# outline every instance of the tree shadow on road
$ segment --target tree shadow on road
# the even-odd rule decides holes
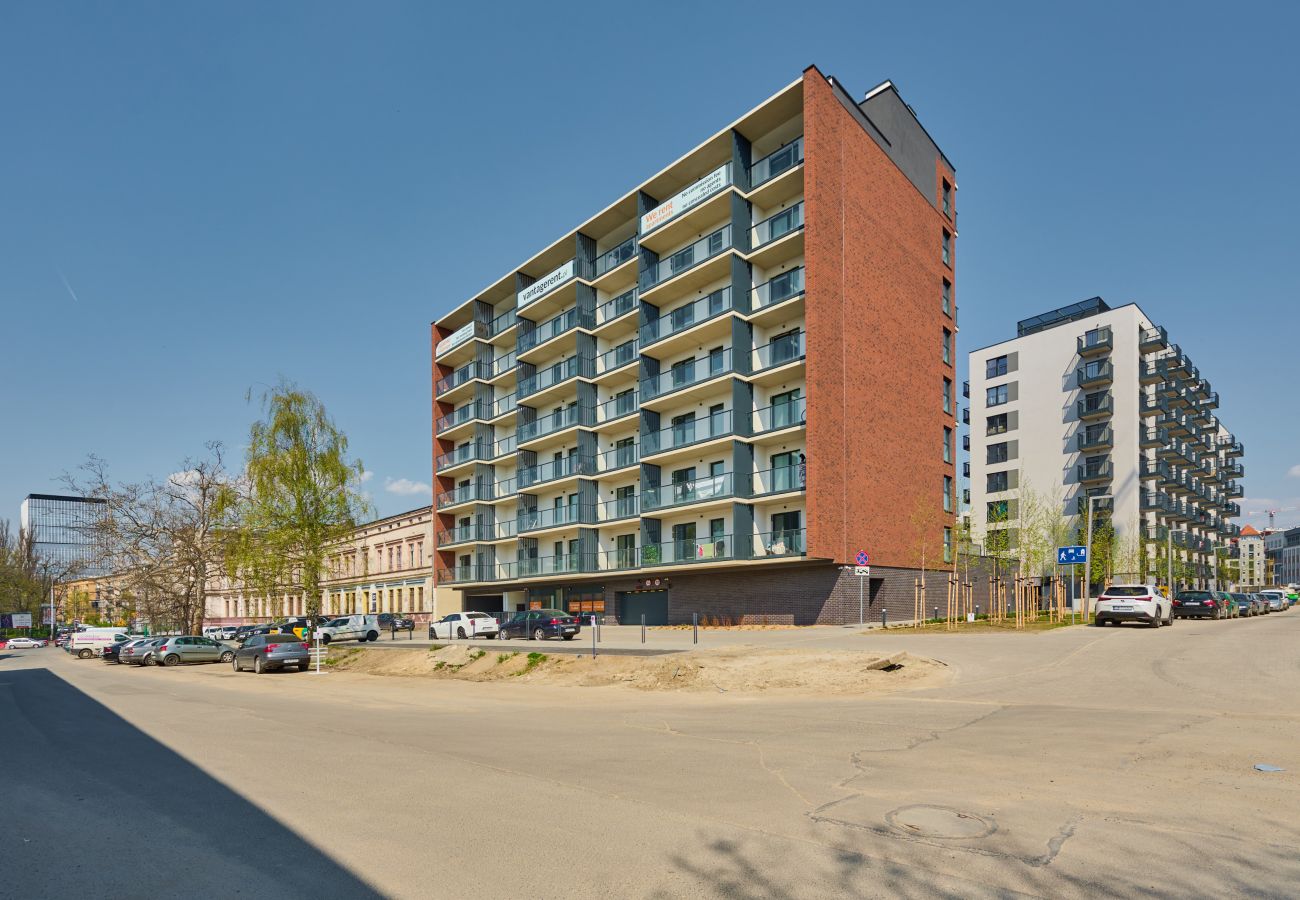
[[[0,755],[10,779],[0,831],[0,859],[4,859],[4,895],[17,897],[78,896],[124,897],[152,893],[193,896],[361,898],[381,896],[375,889],[257,806],[46,669],[0,670]],[[317,790],[316,773],[303,773],[302,791]],[[286,734],[282,752],[291,754],[298,735]]]

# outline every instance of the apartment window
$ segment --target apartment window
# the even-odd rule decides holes
[[[943,409],[946,414],[951,414],[952,410],[953,395],[953,383],[951,379],[943,378]]]
[[[953,512],[953,477],[945,475],[943,478],[943,503],[945,512]]]
[[[944,313],[950,317],[952,314],[952,285],[947,279],[943,279],[942,286],[942,308]]]
[[[992,435],[1001,434],[1009,431],[1009,418],[1007,413],[1004,413],[986,417],[986,435]]]
[[[987,445],[987,463],[991,464],[1005,462],[1009,460],[1009,444],[1006,442],[1001,442]]]
[[[945,364],[951,365],[952,336],[952,332],[944,327],[942,339],[942,357]]]
[[[1008,356],[1004,355],[998,357],[992,358],[986,361],[986,378],[992,378],[1004,376],[1008,373]]]
[[[944,563],[950,563],[953,561],[953,531],[951,527],[944,527],[943,533]]]
[[[986,521],[994,523],[1007,521],[1009,517],[1009,500],[999,500],[987,502],[986,517]]]
[[[991,407],[999,405],[1005,405],[1008,401],[1008,385],[1001,385],[987,388],[986,393],[986,406]]]
[[[945,180],[942,181],[942,210],[945,215],[951,216],[952,196],[952,192],[951,185]]]
[[[951,265],[951,234],[946,230],[944,230],[942,240],[942,260],[945,265]]]
[[[944,427],[943,450],[944,463],[952,463],[952,449],[953,429],[949,427]]]
[[[986,492],[992,493],[1005,491],[1009,489],[1009,473],[1006,471],[1001,471],[986,474]]]

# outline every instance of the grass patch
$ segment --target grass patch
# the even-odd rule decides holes
[[[448,664],[444,661],[437,661],[434,666],[434,670],[440,670],[444,669]]]
[[[509,652],[507,653],[500,653],[497,657],[497,664],[501,665],[518,654],[515,652]]]
[[[1080,615],[1072,621],[1067,615],[1061,622],[1052,622],[1044,615],[1040,615],[1037,621],[1026,620],[1022,629],[1016,629],[1014,614],[999,621],[990,620],[982,615],[973,622],[958,621],[950,629],[943,618],[924,620],[918,628],[906,623],[890,624],[888,632],[962,633],[977,632],[1041,632],[1079,624],[1087,624]],[[880,629],[873,629],[871,633],[879,633]]]
[[[429,653],[435,652],[444,648],[449,645],[436,644],[432,644],[428,649]]]
[[[527,657],[527,664],[523,669],[513,674],[517,676],[524,675],[531,671],[543,662],[549,658],[546,654],[538,652],[530,652]]]
[[[360,648],[347,648],[336,651],[339,655],[333,652],[327,655],[323,663],[327,667],[333,667],[353,656],[362,652]]]
[[[470,653],[471,660],[476,661],[486,655],[486,651],[482,650],[475,650]]]

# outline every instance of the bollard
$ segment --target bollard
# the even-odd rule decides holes
[[[882,607],[881,614],[881,624],[882,628],[887,628],[887,610]]]
[[[975,605],[975,616],[977,620],[980,614],[980,609],[979,604]]]
[[[645,645],[646,639],[646,618],[644,612],[641,616],[641,643]]]
[[[692,615],[693,623],[693,643],[698,644],[698,613],[694,611]]]
[[[938,619],[938,607],[936,606],[932,609],[934,609],[934,620],[937,621]]]
[[[395,621],[390,623],[390,641],[396,640],[396,626]]]
[[[595,625],[595,616],[593,615],[591,619],[592,625],[591,631],[592,633],[592,658],[595,659],[597,655],[597,641]]]

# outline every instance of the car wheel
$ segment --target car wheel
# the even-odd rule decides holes
[[[504,641],[508,638],[504,631],[500,630],[496,633],[496,639]]]
[[[254,673],[258,675],[262,674],[264,670],[262,662],[261,657],[254,657]]]
[[[574,639],[575,635],[563,635],[562,638],[566,641],[570,641]]]
[[[465,630],[462,628],[457,628],[457,638],[464,640],[467,636]]]
[[[544,640],[546,636],[544,630],[541,628],[537,628],[533,631],[532,636],[534,640]]]
[[[328,634],[324,634],[320,636],[320,642],[324,645],[328,645],[331,641],[331,636]]]
[[[1174,616],[1172,612],[1172,608],[1170,608],[1165,621],[1165,625],[1170,626],[1174,625]]]
[[[220,661],[223,662],[229,662],[233,661],[234,657],[233,651],[225,651],[221,654]]]
[[[93,655],[93,651],[87,649],[83,649],[78,652],[78,658],[83,659],[90,659]]]
[[[366,640],[372,642],[377,641],[379,636],[378,632],[372,631],[367,633]]]
[[[233,672],[238,673],[240,670],[239,664],[237,658],[234,658],[232,653],[231,663]]]
[[[1161,617],[1160,618],[1158,607],[1155,615],[1150,623],[1150,627],[1155,628],[1161,627],[1163,623]]]
[[[153,655],[149,655],[144,658],[141,664],[146,667],[151,667],[157,664],[156,662],[152,656]]]
[[[179,664],[180,660],[179,656],[175,654],[169,654],[163,658],[163,665],[167,667],[173,667]]]

